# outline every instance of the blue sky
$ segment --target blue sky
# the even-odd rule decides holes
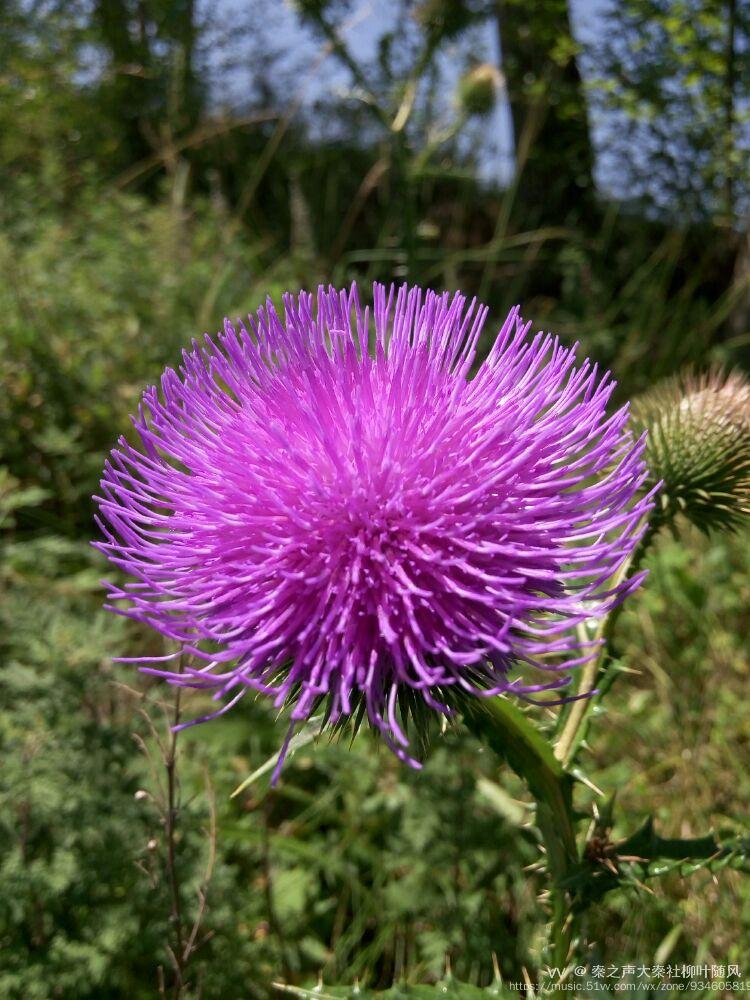
[[[265,33],[269,42],[276,48],[288,51],[295,67],[296,91],[289,95],[290,106],[298,100],[303,107],[316,102],[324,104],[328,96],[333,97],[349,89],[351,82],[348,72],[334,57],[321,55],[321,45],[298,20],[293,0],[262,0]],[[348,17],[339,29],[350,51],[358,60],[367,61],[373,56],[379,36],[392,19],[393,5],[387,0],[354,0]],[[481,173],[488,179],[507,180],[512,170],[512,134],[507,103],[501,100],[486,129],[487,145],[479,157]],[[595,38],[601,26],[601,16],[608,0],[569,0],[575,36],[583,43]],[[465,51],[460,52],[447,46],[441,60],[446,108],[450,107],[450,99],[463,66]],[[240,69],[228,75],[222,75],[221,94],[216,94],[221,104],[241,105],[247,84],[247,79]],[[493,21],[488,21],[477,35],[477,43],[483,59],[497,63],[500,59],[498,36]],[[238,0],[220,0],[220,10],[231,21],[232,11],[244,9]],[[206,0],[206,14],[216,10],[211,0]]]

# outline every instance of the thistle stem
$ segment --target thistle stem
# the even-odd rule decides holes
[[[174,702],[174,709],[169,742],[164,761],[167,778],[167,797],[165,815],[165,832],[167,844],[167,870],[171,900],[170,922],[175,936],[175,945],[173,952],[175,977],[173,987],[173,997],[181,997],[185,985],[184,964],[183,921],[181,905],[181,891],[176,856],[176,829],[178,810],[177,793],[178,793],[176,772],[178,732],[173,729],[180,723],[181,701],[181,688],[177,685]],[[180,671],[183,665],[180,659]]]
[[[473,699],[461,705],[465,723],[476,736],[505,760],[526,783],[537,803],[536,821],[544,842],[548,869],[552,879],[552,955],[554,963],[561,966],[567,965],[574,928],[569,897],[563,883],[579,859],[573,815],[572,781],[546,741],[528,721],[520,710],[506,698],[495,697],[486,699]]]
[[[570,710],[554,752],[556,758],[566,767],[570,765],[579,747],[585,723],[592,709],[594,699],[586,696],[595,690],[601,667],[611,654],[614,632],[623,607],[621,602],[605,617],[598,622],[593,641],[601,643],[597,655],[581,669],[577,694],[579,699],[571,703]],[[611,581],[613,590],[639,570],[644,557],[660,527],[661,520],[653,515],[636,550],[624,561]]]

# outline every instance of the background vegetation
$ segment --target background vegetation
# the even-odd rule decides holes
[[[491,984],[494,960],[508,981],[538,971],[546,912],[533,868],[540,856],[524,825],[529,812],[522,787],[460,729],[437,735],[424,772],[413,774],[367,737],[300,748],[273,792],[263,776],[233,799],[230,792],[274,751],[285,728],[263,703],[245,704],[220,721],[168,740],[175,694],[110,663],[113,655],[162,652],[158,638],[101,611],[103,563],[90,548],[93,494],[106,452],[128,423],[141,391],[191,338],[291,287],[396,278],[480,294],[498,321],[516,300],[538,326],[555,330],[616,371],[623,398],[690,362],[748,365],[750,353],[748,97],[750,93],[750,5],[744,0],[630,0],[596,7],[596,26],[584,46],[570,27],[595,6],[563,0],[391,0],[369,6],[341,0],[302,0],[293,8],[262,0],[234,9],[179,0],[4,0],[0,5],[0,538],[0,760],[0,997],[140,998],[163,994],[230,998],[271,996],[271,983],[351,983],[436,982],[448,966],[464,983]],[[750,535],[727,540],[663,539],[650,558],[651,580],[621,618],[621,640],[633,672],[620,679],[592,737],[585,770],[595,786],[618,792],[614,837],[653,814],[664,836],[698,836],[712,827],[748,833],[750,753]],[[606,964],[750,962],[750,883],[734,871],[617,890],[590,917],[591,961]],[[583,788],[581,806],[602,799]],[[181,711],[199,714],[197,695]],[[180,971],[170,955],[189,955]]]

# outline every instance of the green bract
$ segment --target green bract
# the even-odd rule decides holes
[[[715,528],[734,529],[750,512],[750,382],[739,372],[724,373],[716,370],[704,375],[682,375],[668,379],[640,398],[633,406],[635,421],[648,430],[647,461],[654,479],[664,481],[660,496],[661,519],[669,520],[680,512],[706,533]]]

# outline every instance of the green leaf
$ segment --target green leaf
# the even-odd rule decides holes
[[[570,874],[562,884],[577,895],[578,905],[584,906],[615,888],[628,884],[636,886],[651,878],[661,877],[675,871],[686,877],[704,868],[713,871],[731,865],[743,866],[750,857],[750,840],[741,838],[722,843],[711,834],[697,838],[663,838],[655,832],[651,816],[636,832],[607,851],[603,858],[590,853]]]
[[[311,717],[300,731],[292,737],[286,749],[286,759],[290,759],[296,751],[312,742],[320,734],[320,716]],[[280,750],[272,755],[261,765],[238,785],[231,794],[230,798],[235,798],[253,784],[273,770],[277,763],[281,754]]]
[[[487,698],[468,698],[459,703],[466,723],[479,738],[509,764],[526,783],[537,802],[537,823],[544,837],[550,869],[558,882],[565,877],[570,866],[576,864],[578,857],[573,818],[572,791],[572,779],[554,755],[552,748],[519,708],[503,697]]]

